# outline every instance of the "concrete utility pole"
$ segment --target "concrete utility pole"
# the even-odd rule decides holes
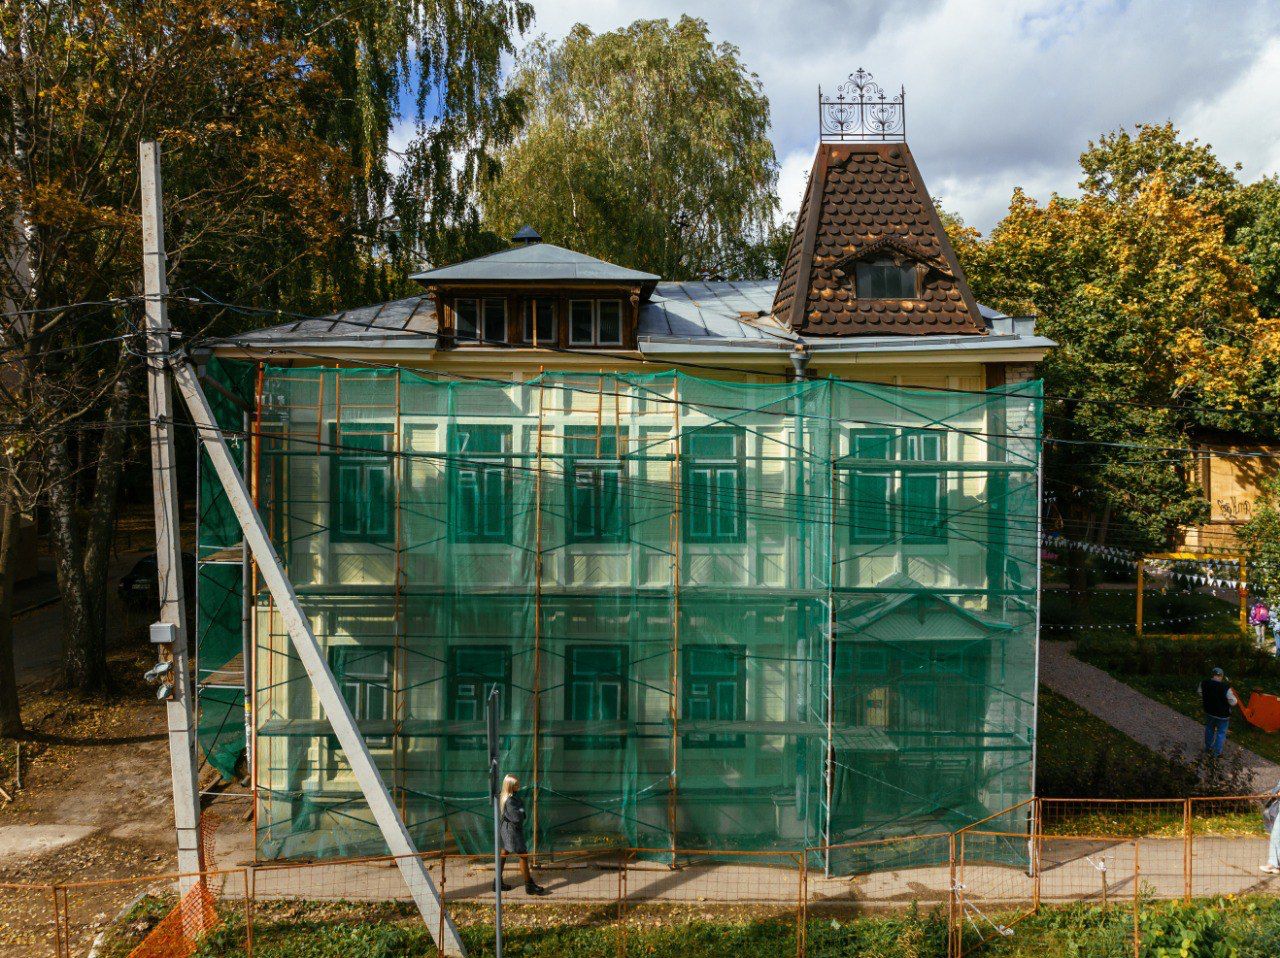
[[[179,884],[183,894],[198,882],[202,867],[191,681],[188,665],[186,619],[173,434],[173,406],[167,357],[171,349],[167,304],[166,257],[164,247],[162,185],[158,144],[153,141],[140,142],[140,161],[147,370],[160,619],[150,632],[162,655],[167,645],[171,666],[164,679],[171,691],[166,701],[167,722],[179,871],[184,875]]]
[[[310,680],[322,710],[348,760],[351,770],[375,821],[437,946],[450,958],[466,955],[463,943],[451,919],[444,912],[439,893],[413,843],[316,638],[246,486],[191,364],[181,358],[172,362],[173,375],[203,444],[245,537],[245,541],[274,602],[299,659]]]

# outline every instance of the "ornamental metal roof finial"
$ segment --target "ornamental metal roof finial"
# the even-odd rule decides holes
[[[820,86],[818,92],[820,137],[821,141],[905,141],[905,90],[902,86],[897,97],[889,98],[870,73],[860,67],[838,86],[835,97],[824,97]]]

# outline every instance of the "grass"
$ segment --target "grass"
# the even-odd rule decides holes
[[[762,915],[747,906],[713,915],[688,907],[630,913],[622,919],[583,907],[541,905],[507,912],[504,922],[505,953],[513,958],[598,958],[602,956],[686,956],[690,958],[791,958],[797,953],[795,914]],[[255,915],[254,955],[264,958],[425,958],[436,953],[429,934],[407,905],[394,903],[332,903],[294,902],[263,905]],[[1280,899],[1254,897],[1198,900],[1189,904],[1144,901],[1140,910],[1141,954],[1150,958],[1269,958],[1280,953]],[[945,909],[920,910],[914,904],[892,914],[810,913],[806,930],[808,958],[945,958],[947,925]],[[1004,958],[1040,958],[1050,955],[1126,958],[1133,955],[1133,912],[1128,906],[1074,905],[1045,907],[1015,924],[1012,936],[992,935],[982,954]],[[470,956],[493,955],[493,928],[484,909],[461,905],[454,914]],[[244,954],[243,927],[232,918],[224,928],[205,936],[196,958],[235,958]],[[137,914],[130,912],[118,924],[103,954],[111,958],[142,935]],[[1012,924],[1014,914],[992,914],[994,921]],[[971,925],[966,931],[967,946],[978,944]]]
[[[1042,594],[1042,622],[1047,638],[1076,638],[1080,635],[1134,635],[1136,620],[1136,590],[1094,589],[1083,602],[1073,591],[1047,588]],[[1206,594],[1174,591],[1164,593],[1147,589],[1144,593],[1144,632],[1151,634],[1186,634],[1235,633],[1238,629],[1238,606]]]
[[[1180,640],[1088,637],[1077,645],[1076,655],[1144,694],[1199,722],[1204,718],[1197,686],[1215,665],[1222,667],[1243,701],[1252,690],[1280,693],[1280,665],[1272,655],[1255,650],[1248,640],[1232,635],[1214,638]],[[1267,733],[1251,725],[1237,712],[1232,718],[1229,739],[1271,761],[1280,763],[1280,734]]]
[[[1186,777],[1180,765],[1146,748],[1069,700],[1041,686],[1037,735],[1037,792],[1043,796],[1066,798],[1098,798],[1181,797]]]
[[[1080,805],[1049,803],[1044,806],[1043,830],[1046,834],[1121,837],[1174,837],[1184,832],[1182,802],[1142,804],[1139,799],[1180,799],[1203,791],[1197,772],[1138,743],[1065,698],[1042,686],[1040,690],[1037,762],[1037,793],[1043,797],[1081,800]],[[1263,833],[1259,812],[1253,803],[1217,805],[1198,803],[1192,825],[1193,834],[1256,837]],[[1097,798],[1134,800],[1134,804],[1088,803]]]
[[[1133,676],[1121,678],[1127,684],[1150,697],[1197,721],[1203,721],[1203,712],[1199,693],[1195,687],[1187,688],[1185,676]],[[1230,740],[1276,763],[1280,763],[1280,735],[1265,732],[1248,723],[1237,710],[1231,721],[1228,736]],[[1242,701],[1247,701],[1250,686],[1232,681]],[[1273,695],[1280,690],[1273,682],[1267,690]]]

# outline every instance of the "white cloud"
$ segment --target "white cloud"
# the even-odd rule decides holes
[[[539,6],[536,30],[557,37],[579,21],[600,32],[644,17],[678,18],[684,11],[708,20],[713,37],[739,46],[744,62],[759,75],[771,102],[775,143],[782,166],[782,209],[797,208],[814,143],[817,86],[832,87],[861,65],[891,90],[906,85],[909,141],[932,192],[971,223],[986,230],[1001,216],[1016,185],[1040,197],[1075,189],[1078,153],[1098,134],[1126,123],[1175,121],[1185,133],[1212,142],[1225,162],[1242,161],[1247,177],[1280,169],[1280,0],[910,0],[795,0],[783,4],[761,0],[704,0],[693,5],[666,0],[548,0]]]
[[[780,157],[780,164],[778,184],[778,193],[781,203],[779,213],[780,217],[786,217],[797,213],[808,182],[808,176],[813,163],[813,157],[816,146],[816,139],[814,144],[798,149]]]

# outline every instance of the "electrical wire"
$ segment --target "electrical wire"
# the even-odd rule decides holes
[[[367,322],[348,318],[341,314],[318,316],[285,310],[238,305],[219,300],[198,287],[191,287],[207,299],[205,303],[187,298],[184,302],[216,306],[247,315],[286,317],[300,321],[315,321],[354,326],[384,333],[407,334],[438,340],[439,334],[407,329],[397,330]],[[1046,401],[1064,402],[1105,407],[1126,406],[1137,408],[1219,414],[1280,417],[1280,411],[1247,410],[1187,404],[1158,403],[1135,400],[1113,399],[1104,400],[1046,393],[1041,397]],[[758,376],[762,375],[791,380],[791,373],[743,367],[702,364],[692,362],[655,360],[625,352],[617,353],[593,349],[586,355],[651,366],[693,368]],[[921,385],[902,388],[977,396],[991,396],[990,390]],[[465,341],[507,349],[527,349],[532,344],[519,344],[484,338],[477,333],[476,337],[470,337]],[[572,348],[538,344],[540,349],[577,356],[585,354]],[[887,384],[841,378],[841,382],[864,385],[883,386]],[[212,342],[235,344],[234,337],[220,337]],[[242,347],[260,347],[255,342]],[[754,345],[745,348],[759,349]]]

